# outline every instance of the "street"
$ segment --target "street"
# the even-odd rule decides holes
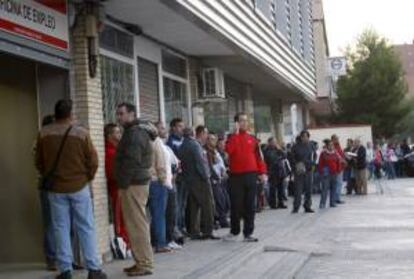
[[[183,250],[170,254],[156,255],[154,275],[146,278],[311,278],[414,278],[414,268],[411,257],[414,256],[414,238],[411,234],[414,230],[414,179],[401,179],[384,182],[385,194],[381,195],[376,193],[376,188],[371,184],[369,196],[361,196],[345,197],[346,204],[334,209],[326,209],[310,215],[302,213],[293,216],[289,210],[267,210],[257,215],[257,236],[261,239],[259,243],[228,242],[218,241],[190,241]],[[12,279],[31,278],[53,278],[54,274],[40,271],[40,266],[10,266],[2,268],[0,278]],[[127,278],[121,271],[123,267],[129,266],[131,262],[118,261],[104,266],[110,278]],[[86,273],[75,274],[75,278],[86,278]],[[314,196],[314,208],[316,208],[320,197]],[[224,235],[228,230],[219,230],[218,235]]]

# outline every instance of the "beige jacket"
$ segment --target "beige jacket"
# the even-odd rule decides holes
[[[152,143],[153,153],[152,157],[153,155],[152,166],[150,172],[151,173],[152,181],[159,181],[164,185],[165,185],[167,177],[167,158],[166,158],[163,146],[164,144],[160,137],[157,137]]]

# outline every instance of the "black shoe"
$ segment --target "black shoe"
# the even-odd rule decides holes
[[[76,263],[72,263],[72,266],[73,270],[82,270],[85,268],[81,265]]]
[[[200,238],[203,240],[220,240],[221,238],[216,236],[212,234],[208,235],[204,235]]]
[[[57,279],[72,279],[72,275],[71,271],[66,271],[62,273],[55,277]]]
[[[195,235],[191,235],[190,238],[192,240],[199,240],[203,239],[203,238],[201,234],[193,234]]]
[[[53,261],[48,261],[46,264],[46,269],[49,271],[56,271],[58,270],[55,262]]]
[[[176,239],[175,242],[180,245],[183,246],[185,244],[185,240],[184,237],[180,237]]]
[[[335,202],[338,204],[345,204],[345,201],[339,200]]]
[[[257,238],[250,236],[245,236],[244,238],[244,242],[257,242],[259,241],[258,238]]]
[[[287,209],[288,208],[285,204],[281,203],[278,203],[280,204],[276,207],[279,209]]]
[[[305,208],[305,213],[314,213],[315,211],[310,208]]]
[[[338,206],[334,204],[329,206],[332,208],[336,208]]]
[[[89,270],[88,277],[86,278],[91,279],[106,279],[108,278],[106,274],[102,271],[101,270],[97,270],[95,271],[91,270],[90,272]]]
[[[293,209],[291,213],[293,214],[297,214],[299,210],[297,209]]]
[[[223,228],[229,228],[230,226],[231,225],[227,222],[222,222],[221,224],[220,222],[220,227]]]

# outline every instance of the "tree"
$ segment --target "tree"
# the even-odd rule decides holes
[[[349,47],[347,51],[348,67],[347,74],[339,79],[337,85],[337,94],[338,118],[341,122],[371,124],[373,128],[374,135],[389,137],[405,129],[404,125],[406,117],[410,110],[409,104],[405,100],[405,95],[407,91],[407,86],[404,79],[402,64],[385,38],[381,38],[374,30],[367,30],[360,35],[357,41],[356,45],[353,49]]]

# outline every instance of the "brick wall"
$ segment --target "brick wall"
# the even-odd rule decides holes
[[[106,186],[106,181],[104,169],[104,143],[103,130],[104,126],[102,104],[102,98],[101,79],[99,63],[97,69],[97,74],[95,78],[90,78],[88,66],[88,56],[87,39],[85,36],[85,21],[83,16],[79,16],[75,27],[72,33],[71,49],[72,51],[72,64],[74,87],[72,94],[72,98],[74,102],[76,118],[80,123],[89,129],[92,140],[97,150],[99,158],[99,167],[95,178],[92,184],[95,221],[96,225],[98,245],[99,251],[105,261],[110,258],[109,235],[108,202]]]

